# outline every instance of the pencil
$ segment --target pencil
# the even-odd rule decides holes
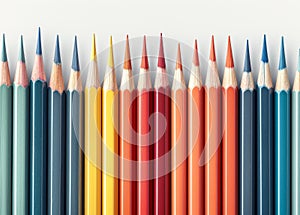
[[[0,129],[0,175],[1,173],[0,182],[0,214],[11,214],[11,176],[12,142],[12,87],[9,68],[7,58],[5,39],[5,35],[3,33],[2,49],[2,53],[0,67]]]
[[[137,213],[141,215],[148,215],[153,214],[153,187],[150,178],[152,174],[149,162],[152,156],[151,151],[152,138],[149,123],[150,117],[152,112],[151,105],[153,101],[152,92],[152,86],[150,76],[149,68],[146,45],[146,36],[144,36],[144,41],[142,55],[139,78],[138,77],[137,94],[137,147],[137,158],[138,166],[137,172],[138,176],[137,189],[138,209]]]
[[[223,80],[223,120],[224,132],[222,144],[222,213],[226,215],[228,214],[231,215],[238,214],[238,93],[237,82],[235,72],[231,46],[230,37],[228,37],[228,45],[227,56]]]
[[[116,76],[114,66],[114,59],[113,52],[112,37],[110,37],[110,43],[108,59],[106,72],[104,77],[102,95],[102,137],[103,141],[102,148],[102,214],[112,214],[110,215],[118,214],[119,207],[118,198],[118,178],[117,180],[118,172],[118,161],[115,157],[115,155],[118,155],[118,138],[116,130],[118,129],[117,118],[116,118],[118,110],[117,94],[117,90]]]
[[[191,215],[193,214],[204,215],[205,211],[204,204],[205,189],[204,178],[204,165],[199,165],[199,161],[205,144],[204,135],[204,88],[202,85],[202,78],[200,70],[199,60],[198,53],[197,40],[195,40],[195,43],[193,59],[190,77],[188,87],[188,151],[189,155],[188,164],[188,214]]]
[[[159,49],[157,71],[155,79],[153,96],[154,100],[154,157],[155,161],[154,172],[154,214],[166,214],[169,206],[166,199],[170,197],[167,194],[170,184],[167,180],[167,173],[168,171],[167,166],[166,157],[168,150],[166,144],[166,140],[170,124],[168,124],[168,121],[162,121],[169,118],[168,116],[171,112],[167,109],[170,98],[170,88],[166,68],[165,60],[164,56],[163,39],[161,33],[160,40],[160,45]]]
[[[278,72],[276,85],[275,90],[275,132],[275,214],[290,214],[290,84],[289,82],[286,64],[284,48],[284,38],[282,37]]]
[[[62,74],[62,67],[61,62],[59,41],[59,37],[57,34],[54,56],[54,61],[52,67],[52,71],[49,84],[48,95],[48,190],[47,194],[48,198],[48,206],[47,210],[49,215],[56,214],[65,214],[65,186],[66,188],[65,179],[65,155],[66,151],[65,138],[65,101],[64,82]]]
[[[132,68],[131,61],[129,40],[127,34],[126,41],[126,45],[124,58],[123,69],[119,95],[119,129],[120,138],[119,136],[120,164],[120,193],[119,197],[120,209],[120,215],[137,215],[137,201],[136,194],[137,190],[136,175],[137,171],[136,167],[133,163],[136,159],[137,154],[136,140],[136,136],[133,129],[136,127],[136,103],[134,102],[135,96],[135,89],[134,80],[132,74]]]
[[[85,121],[84,126],[85,131],[84,135],[85,141],[84,174],[84,208],[85,214],[97,215],[101,214],[101,135],[101,92],[99,75],[97,61],[96,43],[95,38],[95,34],[93,34],[92,44],[92,48],[89,67],[88,75],[84,92],[85,108],[84,107],[85,115]]]
[[[187,118],[187,92],[184,80],[182,63],[181,58],[180,44],[178,44],[178,48],[176,66],[172,87],[171,95],[172,99],[171,108],[171,134],[172,154],[172,158],[171,165],[172,163],[171,184],[172,187],[171,192],[172,199],[171,208],[171,214],[175,215],[176,214],[187,214],[188,210],[187,205],[188,192],[187,175]]]
[[[300,128],[299,124],[300,120],[299,110],[300,112],[300,51],[299,49],[298,64],[298,71],[296,71],[293,88],[292,97],[292,136],[291,157],[292,155],[291,164],[291,172],[292,170],[291,179],[291,213],[292,215],[296,215],[300,213],[300,196],[299,176],[300,178],[299,165],[300,148],[299,146],[300,142],[299,140]]]
[[[256,198],[255,193],[256,189],[255,184],[255,175],[256,153],[255,149],[256,139],[255,133],[256,117],[256,100],[255,88],[252,74],[251,69],[250,54],[249,49],[249,43],[247,39],[246,47],[244,65],[244,71],[242,77],[239,94],[239,214],[256,214],[255,209]]]
[[[21,35],[18,60],[14,79],[13,90],[13,152],[12,179],[12,215],[25,215],[29,213],[29,137],[29,80],[28,80],[25,62],[25,57],[23,45],[23,38]]]
[[[83,138],[83,127],[82,129],[83,121],[83,92],[82,83],[80,75],[80,70],[78,52],[77,42],[77,38],[75,35],[74,43],[72,64],[71,69],[69,81],[66,93],[66,215],[79,214],[83,214],[83,154],[82,150]]]
[[[264,36],[261,61],[259,75],[258,73],[257,88],[257,142],[256,153],[257,157],[256,184],[257,189],[256,190],[256,214],[262,215],[265,214],[274,214],[274,159],[273,124],[273,111],[274,106],[273,93],[273,87],[272,80],[270,72],[268,54],[267,49],[266,34]]]
[[[30,183],[29,214],[47,214],[47,86],[46,75],[44,69],[42,53],[41,36],[41,32],[39,27],[38,32],[36,50],[36,54],[30,84],[30,155]]]
[[[211,41],[210,54],[207,75],[205,83],[205,137],[206,145],[204,149],[204,160],[201,156],[201,165],[205,164],[205,215],[212,215],[221,214],[221,148],[222,128],[221,124],[222,115],[221,108],[222,90],[219,77],[216,60],[215,52],[214,39],[213,35]]]

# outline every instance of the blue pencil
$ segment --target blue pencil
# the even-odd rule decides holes
[[[290,214],[290,85],[288,77],[285,57],[284,48],[284,41],[283,36],[281,42],[281,47],[278,72],[276,85],[275,92],[275,214]]]
[[[37,214],[47,214],[47,85],[42,56],[41,38],[40,27],[38,30],[38,34],[35,60],[30,83],[30,152],[30,196],[29,200],[30,204],[29,208],[30,214],[34,215]]]

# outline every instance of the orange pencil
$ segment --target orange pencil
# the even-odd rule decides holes
[[[216,62],[214,42],[214,38],[212,35],[210,54],[208,70],[206,78],[205,87],[205,138],[206,144],[204,150],[205,156],[202,155],[200,165],[205,164],[205,215],[217,215],[221,214],[221,143],[222,128],[221,123],[221,101],[222,91]]]
[[[199,161],[204,145],[204,89],[202,86],[202,79],[200,71],[198,53],[197,42],[195,39],[195,44],[193,60],[188,88],[188,149],[189,154],[188,165],[188,214],[191,215],[195,214],[200,215],[204,215],[204,192],[205,188],[204,181],[204,165],[199,165]]]
[[[187,92],[184,80],[181,61],[181,57],[180,44],[178,44],[178,49],[176,66],[172,88],[171,97],[172,95],[171,112],[171,136],[172,154],[172,158],[171,165],[172,163],[171,184],[171,214],[176,215],[184,215],[188,213],[187,206],[187,143]]]
[[[224,132],[222,146],[222,211],[224,215],[233,215],[238,214],[238,92],[236,76],[234,69],[234,65],[231,46],[230,37],[228,37],[228,44],[226,64],[224,73],[223,82],[223,120]]]

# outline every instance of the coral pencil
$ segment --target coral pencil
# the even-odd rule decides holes
[[[85,141],[84,174],[84,208],[85,214],[90,215],[100,215],[101,213],[101,145],[101,92],[98,68],[97,61],[96,44],[95,39],[95,35],[93,34],[91,57],[90,60],[88,75],[84,92],[84,98],[85,106],[84,110],[85,114],[84,122],[85,136],[84,134]]]
[[[13,99],[13,147],[12,182],[12,215],[27,215],[29,212],[29,144],[29,82],[25,62],[25,58],[23,44],[23,38],[21,35],[19,54],[14,80]]]
[[[298,64],[298,71],[296,71],[293,88],[292,97],[292,114],[291,118],[292,122],[292,126],[291,157],[292,155],[291,164],[291,213],[292,215],[296,215],[300,213],[300,186],[299,182],[300,176],[299,166],[300,160],[299,161],[300,151],[300,96],[300,51],[299,49]]]
[[[256,123],[256,102],[255,87],[252,75],[251,68],[249,48],[249,43],[247,39],[247,41],[244,64],[244,71],[242,77],[239,94],[239,160],[239,214],[256,214],[255,206],[256,200],[256,195],[255,197],[256,189],[255,185],[256,177],[255,179],[256,168],[255,163],[256,165],[256,153],[255,149],[256,141],[256,135],[255,137],[256,129],[255,125]]]
[[[222,213],[226,215],[231,215],[238,214],[238,93],[237,82],[235,72],[231,46],[230,37],[228,37],[228,45],[227,56],[223,80],[223,120],[224,132],[222,144]]]
[[[69,215],[76,214],[83,214],[83,154],[82,150],[83,142],[83,93],[82,83],[80,75],[79,59],[78,54],[77,41],[77,37],[75,36],[74,46],[73,51],[73,56],[71,69],[69,81],[66,93],[66,210],[65,214]]]
[[[205,143],[204,130],[204,88],[202,85],[202,77],[200,71],[199,59],[198,54],[197,42],[195,39],[195,44],[193,60],[190,77],[188,88],[188,151],[189,155],[188,162],[188,214],[191,215],[193,214],[204,215],[205,211],[204,202],[205,191],[204,174],[204,165],[200,165],[199,162]]]
[[[181,57],[180,44],[178,44],[178,48],[176,66],[172,88],[171,94],[172,98],[171,109],[171,134],[172,154],[172,158],[171,165],[172,163],[171,184],[171,194],[172,198],[171,205],[171,214],[184,215],[188,213],[187,206],[188,191],[187,186],[187,152],[188,148],[187,143],[187,92],[184,80],[183,72],[182,68]]]
[[[286,64],[284,48],[284,40],[282,36],[279,64],[277,79],[275,90],[275,101],[274,99],[275,109],[274,111],[275,115],[275,176],[275,214],[290,214],[290,84],[289,82]]]
[[[205,139],[206,145],[204,149],[204,156],[201,157],[201,165],[205,164],[205,215],[217,215],[221,214],[221,143],[222,132],[221,119],[221,100],[222,92],[217,66],[215,54],[214,38],[212,35],[208,70],[205,85]]]
[[[160,39],[160,45],[158,59],[157,72],[154,85],[154,92],[153,96],[154,102],[154,156],[155,160],[154,175],[155,176],[154,183],[154,214],[166,214],[169,206],[166,199],[170,197],[167,195],[167,191],[170,184],[167,180],[168,172],[166,160],[166,156],[167,151],[166,140],[170,124],[165,120],[166,124],[162,121],[169,118],[170,111],[167,109],[170,98],[170,88],[168,78],[166,71],[166,67],[164,55],[162,33]],[[164,119],[160,118],[163,117]]]
[[[7,58],[5,41],[5,37],[3,34],[3,40],[1,61],[0,66],[0,128],[0,176],[0,214],[11,214],[11,180],[12,145],[12,87],[9,68]]]
[[[137,153],[137,159],[138,163],[137,176],[138,181],[137,188],[137,201],[138,199],[137,213],[140,215],[148,215],[153,214],[153,200],[152,195],[153,191],[153,187],[150,178],[154,175],[151,171],[149,162],[152,156],[151,152],[152,138],[150,130],[149,121],[151,113],[152,95],[152,86],[150,76],[149,68],[146,45],[146,38],[144,35],[144,39],[140,71],[137,88]]]
[[[40,29],[39,27],[37,41],[35,61],[34,63],[30,85],[30,156],[30,180],[29,213],[33,215],[36,214],[47,214],[47,86],[46,75],[44,69],[42,54],[41,35]]]
[[[137,215],[137,206],[136,191],[137,193],[136,173],[137,169],[133,162],[136,161],[136,154],[137,150],[136,143],[136,136],[133,129],[136,123],[136,103],[134,103],[135,93],[135,89],[134,80],[132,74],[132,70],[130,52],[129,40],[127,35],[126,41],[126,45],[123,68],[123,72],[121,82],[119,96],[119,135],[120,133],[119,141],[120,159],[121,157],[120,166],[120,192],[119,196],[120,210],[121,215]]]
[[[262,55],[260,69],[257,82],[257,140],[256,153],[257,157],[256,186],[257,187],[256,192],[256,214],[262,215],[265,214],[274,214],[274,155],[273,118],[274,118],[273,113],[274,106],[273,93],[274,92],[273,87],[272,80],[270,72],[266,40],[266,36],[264,34],[264,39],[262,51]]]
[[[118,161],[115,157],[118,153],[118,136],[116,131],[118,130],[117,116],[118,110],[117,88],[116,77],[114,66],[114,61],[112,41],[112,37],[110,37],[110,43],[108,59],[106,73],[104,77],[102,95],[102,138],[103,142],[102,147],[102,214],[118,215],[119,211],[118,196],[119,192],[118,183]]]

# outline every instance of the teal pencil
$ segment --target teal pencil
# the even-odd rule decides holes
[[[299,168],[300,162],[300,110],[300,49],[299,51],[299,55],[298,70],[295,75],[294,84],[292,94],[292,118],[291,116],[292,122],[292,140],[291,145],[292,143],[291,150],[292,154],[291,165],[292,176],[291,181],[291,209],[292,215],[296,215],[300,214],[300,172]]]
[[[29,107],[29,83],[26,70],[25,59],[23,44],[23,39],[21,35],[20,50],[14,81],[13,90],[13,166],[12,205],[12,215],[27,215],[29,212],[29,174]]]
[[[284,41],[282,36],[280,59],[279,64],[278,73],[275,91],[275,145],[275,215],[290,214],[290,84],[288,78],[284,49]]]
[[[2,53],[0,65],[0,176],[0,214],[4,214],[9,215],[11,214],[11,162],[12,140],[12,89],[9,68],[7,60],[6,48],[5,41],[5,37],[3,34],[3,40]]]

